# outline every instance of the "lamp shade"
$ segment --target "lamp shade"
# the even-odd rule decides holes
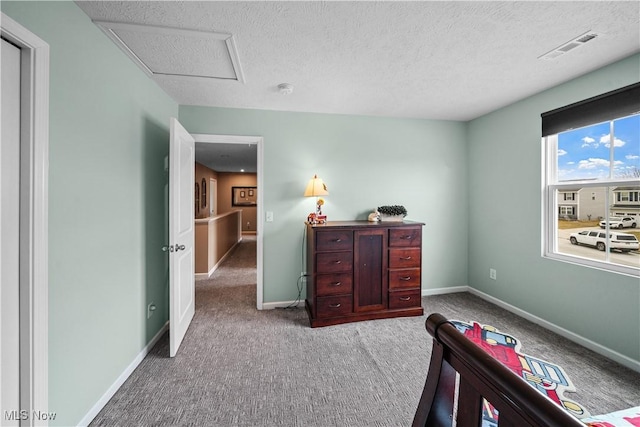
[[[320,196],[324,196],[329,194],[326,185],[321,178],[319,178],[315,175],[309,182],[305,190],[304,195],[306,197]]]

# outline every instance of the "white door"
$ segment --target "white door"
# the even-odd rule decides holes
[[[194,252],[194,187],[195,143],[194,139],[175,118],[170,118],[169,203],[169,258],[170,280],[170,357],[175,356],[195,313]]]
[[[1,39],[1,115],[0,180],[0,313],[0,424],[4,426],[19,425],[18,413],[20,409],[19,344],[19,218],[20,195],[19,190],[20,168],[20,62],[21,58],[20,49]]]

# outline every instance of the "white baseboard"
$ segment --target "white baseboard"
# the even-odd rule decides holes
[[[640,362],[632,359],[615,351],[601,345],[552,323],[496,298],[478,290],[469,287],[467,291],[483,299],[503,308],[540,326],[566,338],[616,362],[635,371],[640,372]]]
[[[428,289],[422,289],[421,295],[424,296],[440,295],[445,294],[464,292],[467,292],[471,289],[467,286],[457,286],[453,287],[442,288]]]
[[[240,238],[240,240],[235,243],[225,254],[207,273],[195,273],[195,279],[197,280],[201,280],[210,278],[211,276],[217,269],[225,259],[229,256],[232,251],[242,240],[242,238]]]
[[[296,302],[292,300],[292,301],[271,302],[267,303],[263,303],[262,308],[264,310],[266,310],[289,307]],[[294,307],[304,308],[305,304],[305,300],[303,299],[296,303]]]
[[[135,358],[103,395],[77,425],[83,427],[88,426],[91,422],[104,407],[147,355],[158,341],[169,328],[169,321],[167,321],[159,331]]]
[[[468,292],[479,297],[562,336],[635,371],[640,372],[640,363],[630,358],[565,329],[514,306],[483,292],[467,286],[458,286],[453,287],[422,290],[422,296],[428,296],[462,292]],[[87,426],[104,407],[167,330],[169,325],[168,321],[137,356],[78,424],[80,426]],[[296,301],[283,301],[263,303],[263,309],[271,309],[284,308],[292,305]],[[296,307],[304,307],[306,301],[302,300],[297,302]]]

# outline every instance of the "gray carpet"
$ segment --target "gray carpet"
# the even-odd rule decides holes
[[[168,336],[163,337],[116,394],[92,422],[91,426],[410,426],[425,380],[432,341],[423,327],[426,317],[378,320],[322,328],[310,329],[304,309],[256,311],[255,239],[245,239],[210,279],[196,282],[196,314],[177,356],[171,360],[168,356]],[[563,366],[578,389],[578,393],[567,393],[567,397],[576,400],[594,415],[640,405],[640,375],[467,293],[422,298],[425,313],[440,312],[448,318],[489,324],[520,339],[523,343],[522,351]]]

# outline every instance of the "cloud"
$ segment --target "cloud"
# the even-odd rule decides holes
[[[605,147],[610,148],[610,144],[611,136],[610,134],[605,134],[607,135],[603,135],[600,139],[600,143],[605,145]],[[614,138],[614,147],[621,147],[625,145],[626,143],[625,141],[621,140],[618,138]]]
[[[583,142],[581,148],[591,148],[596,149],[600,147],[600,145],[604,145],[606,148],[610,148],[610,144],[611,136],[610,134],[603,134],[599,140],[592,138],[587,136],[581,139]],[[626,142],[618,138],[614,138],[614,147],[620,147],[625,146]]]
[[[566,155],[567,153],[567,151],[562,149],[558,149],[557,155],[560,156]]]
[[[631,160],[635,160],[640,158],[640,156],[636,155],[629,154],[625,156],[626,159]]]
[[[568,162],[566,164],[568,165],[572,165],[576,163],[573,161]]]
[[[588,169],[609,168],[610,166],[610,161],[605,159],[595,158],[590,158],[587,160],[580,160],[578,166],[579,169]],[[624,164],[624,162],[620,161],[614,161],[614,167]]]
[[[596,140],[588,136],[582,138],[583,143],[582,146],[583,148],[586,147],[594,146],[594,148],[598,148],[598,144],[599,145],[596,141]]]

